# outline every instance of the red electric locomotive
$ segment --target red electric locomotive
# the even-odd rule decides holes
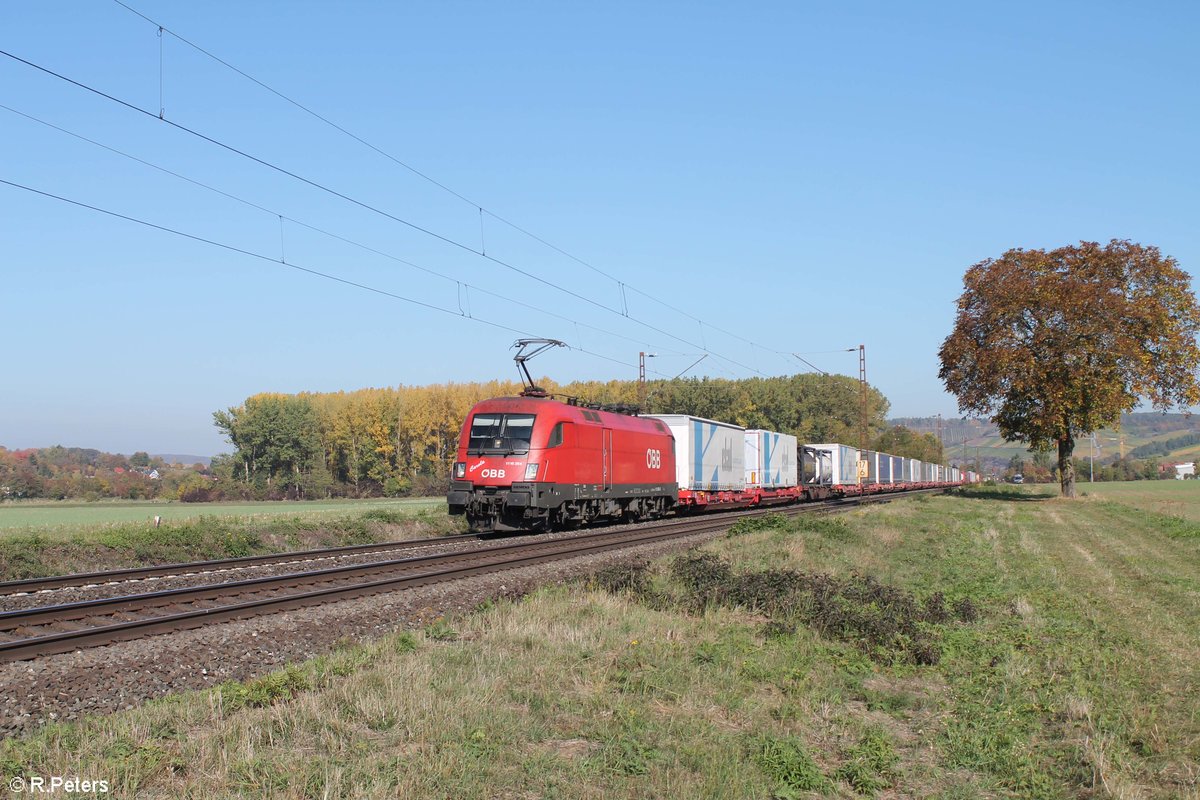
[[[677,498],[674,440],[666,425],[659,421],[536,396],[488,399],[474,406],[463,425],[448,498],[450,514],[465,514],[472,530],[569,528],[601,518],[631,521],[660,517],[673,508]]]

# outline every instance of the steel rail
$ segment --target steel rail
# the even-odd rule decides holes
[[[157,633],[191,629],[218,622],[326,603],[336,600],[410,588],[482,574],[723,530],[742,517],[781,513],[789,516],[852,508],[866,502],[884,502],[906,496],[899,493],[889,495],[867,495],[812,504],[751,509],[744,513],[674,520],[651,527],[608,529],[585,535],[375,562],[220,584],[214,584],[0,613],[0,631],[23,637],[0,643],[0,664],[138,638]],[[28,637],[28,629],[149,611],[168,609],[168,613],[73,630],[55,630]],[[342,584],[178,612],[178,606],[210,600],[309,587],[337,581]]]
[[[487,539],[496,535],[487,533],[470,533],[393,542],[320,548],[263,555],[108,570],[88,573],[77,573],[0,582],[0,596],[25,595],[61,588],[81,588],[160,577],[176,577],[202,573],[217,572],[283,563],[319,560],[327,558],[420,547],[428,547],[450,542]],[[870,502],[874,499],[889,499],[937,490],[913,490],[904,492],[884,493],[857,496],[857,502]],[[756,511],[777,511],[790,505],[780,504],[720,513],[740,514]]]
[[[0,596],[24,595],[61,588],[79,588],[126,582],[156,577],[174,577],[294,562],[311,561],[344,556],[420,547],[429,547],[451,542],[499,538],[496,533],[471,533],[392,542],[344,546],[193,562],[188,562],[42,577],[0,582]]]
[[[160,632],[184,630],[217,622],[324,603],[334,600],[452,580],[483,573],[499,571],[720,530],[728,526],[729,521],[707,518],[664,529],[611,531],[594,537],[558,539],[365,565],[210,586],[21,611],[1,615],[0,623],[7,632],[20,632],[22,628],[68,623],[92,617],[126,614],[240,594],[296,588],[340,577],[351,581],[344,584],[175,613],[169,613],[74,630],[52,632],[0,643],[0,662],[22,660],[117,642]],[[364,582],[349,579],[396,572]]]
[[[324,579],[359,576],[382,570],[424,565],[462,558],[473,558],[550,547],[562,541],[589,541],[616,537],[635,538],[649,526],[641,528],[603,529],[565,539],[541,539],[477,549],[352,564],[258,578],[79,601],[70,603],[0,612],[0,632],[54,620],[66,621],[104,614],[124,613],[141,608],[202,600],[248,591],[264,591],[283,586],[295,585],[301,579],[313,582]],[[669,521],[655,528],[689,528],[707,523],[719,528],[730,523],[727,517],[686,517]],[[761,509],[755,509],[738,517],[771,512]],[[822,506],[814,505],[805,508],[816,511]]]
[[[475,533],[361,545],[353,545],[195,562],[189,562],[54,576],[0,582],[0,596],[34,593],[58,588],[91,586],[123,582],[155,577],[172,577],[199,573],[214,572],[297,561],[308,561],[334,557],[408,548],[434,546],[442,543],[478,539],[487,535]]]

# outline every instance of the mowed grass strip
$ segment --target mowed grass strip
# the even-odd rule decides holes
[[[247,683],[167,699],[129,712],[44,729],[0,744],[0,772],[110,779],[117,795],[203,797],[690,797],[1171,798],[1200,796],[1200,697],[1197,693],[1199,541],[1158,516],[1110,503],[979,493],[972,497],[919,497],[839,516],[743,525],[697,554],[668,558],[641,569],[607,570],[590,583],[544,589],[519,602],[497,602],[466,617],[345,649]]]
[[[376,543],[462,532],[461,518],[449,518],[443,506],[414,504],[392,505],[338,503],[339,512],[308,513],[302,505],[290,504],[292,515],[277,513],[249,516],[205,516],[165,521],[159,528],[147,522],[92,526],[76,530],[39,530],[0,532],[0,581],[152,565],[229,558],[324,547]]]
[[[217,518],[234,517],[244,519],[267,518],[280,515],[292,517],[325,518],[378,509],[398,511],[436,510],[445,506],[444,498],[405,498],[397,499],[306,501],[274,501],[227,503],[191,503],[148,501],[99,501],[94,503],[25,501],[0,503],[0,536],[9,531],[28,533],[35,531],[68,535],[83,529],[124,524],[149,524],[156,515],[167,521],[194,521],[202,517]]]

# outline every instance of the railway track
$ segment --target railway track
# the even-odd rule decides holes
[[[477,541],[488,535],[478,533],[435,537],[394,542],[336,547],[225,559],[73,574],[0,582],[0,596],[17,596],[66,588],[92,587],[131,582],[155,578],[171,578],[192,575],[209,574],[261,566],[310,562],[348,556],[430,547],[462,541]]]
[[[523,541],[497,546],[331,567],[252,579],[114,597],[0,613],[0,662],[19,661],[164,633],[192,629],[221,622],[460,579],[477,575],[724,530],[739,518],[775,513],[790,515],[825,512],[895,499],[906,495],[876,495],[800,506],[784,506],[694,518],[690,517],[629,528],[599,530],[564,538]],[[156,568],[205,567],[244,559]],[[271,563],[297,559],[294,553],[268,557]],[[428,541],[449,542],[453,537],[444,537]],[[383,553],[387,545],[370,545]]]

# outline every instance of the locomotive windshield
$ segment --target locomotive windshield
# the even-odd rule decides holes
[[[468,455],[499,454],[511,454],[524,453],[529,450],[535,414],[510,414],[482,413],[475,415],[471,427],[468,445]]]

